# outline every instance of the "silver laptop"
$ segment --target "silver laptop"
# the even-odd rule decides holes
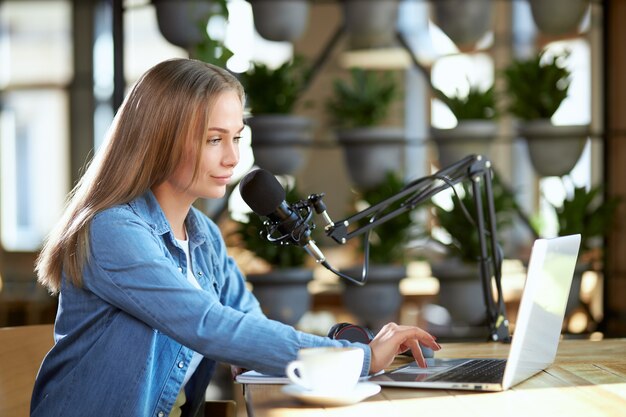
[[[534,242],[509,354],[508,359],[443,359],[435,358],[427,359],[428,368],[420,368],[413,362],[406,366],[384,374],[373,376],[368,380],[383,386],[490,391],[499,391],[506,390],[550,366],[555,358],[560,337],[567,301],[580,246],[581,235],[571,235],[550,239],[539,239]]]

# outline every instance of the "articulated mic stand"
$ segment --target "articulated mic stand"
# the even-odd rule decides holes
[[[367,232],[371,229],[429,200],[435,195],[444,190],[451,189],[460,182],[470,179],[476,212],[476,218],[473,222],[478,230],[480,253],[479,265],[490,335],[492,341],[508,341],[510,337],[501,284],[501,269],[502,257],[499,251],[496,236],[496,223],[492,184],[492,173],[490,161],[480,155],[471,155],[429,176],[418,179],[410,183],[400,192],[345,219],[335,222],[329,217],[322,201],[323,194],[312,194],[307,200],[299,202],[298,210],[308,211],[306,218],[310,219],[312,206],[318,214],[322,215],[327,223],[324,233],[341,245],[349,240]],[[368,253],[366,244],[365,261],[361,279],[355,279],[336,270],[323,259],[321,264],[336,274],[359,285],[363,285],[367,280]],[[354,226],[358,220],[369,218],[369,223],[360,227]],[[386,213],[383,211],[396,202],[401,202],[398,207]],[[494,298],[492,283],[493,281],[497,293]]]

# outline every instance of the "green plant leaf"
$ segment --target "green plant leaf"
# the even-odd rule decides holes
[[[571,72],[565,67],[564,62],[569,55],[567,51],[563,53],[548,57],[545,49],[534,57],[526,60],[514,60],[504,71],[504,77],[506,82],[509,101],[508,111],[522,120],[547,119],[552,117],[568,94],[571,78]]]
[[[391,104],[398,94],[397,84],[392,72],[387,71],[379,72],[365,70],[361,68],[352,68],[350,72],[350,80],[338,79],[333,80],[333,96],[326,103],[326,111],[336,126],[348,128],[374,126],[378,124],[387,117]]]
[[[370,233],[370,262],[377,264],[401,264],[405,258],[406,246],[411,233],[411,227],[413,223],[410,212],[405,212],[389,220],[374,227]],[[357,201],[360,200],[366,202],[369,207],[393,196],[402,191],[405,185],[398,175],[392,172],[388,172],[383,183],[372,189],[361,192],[357,197]],[[396,203],[385,210],[387,212],[398,208],[400,203]],[[363,219],[357,224],[361,227],[366,225],[370,219]],[[361,239],[360,251],[363,250],[364,241]]]
[[[615,211],[621,200],[615,197],[604,200],[602,198],[602,186],[598,185],[587,190],[586,187],[576,187],[571,195],[564,200],[561,206],[553,206],[557,215],[559,236],[581,233],[581,248],[585,251],[593,248],[592,242],[596,239],[605,237],[612,226]]]
[[[476,223],[476,212],[474,199],[469,185],[464,183],[459,186],[459,198],[452,197],[453,206],[451,210],[447,210],[433,203],[436,221],[450,236],[452,242],[448,244],[440,243],[447,247],[451,255],[456,256],[467,262],[476,262],[480,256],[479,238],[477,226],[467,218],[463,210],[462,205],[467,210],[472,220]],[[496,215],[496,228],[499,232],[511,226],[518,212],[518,206],[513,193],[494,175],[492,181],[493,198]],[[482,195],[483,207],[487,207],[487,201]]]
[[[222,16],[227,22],[229,18],[229,12],[227,6],[227,0],[217,0],[218,8],[207,16],[200,17],[197,24],[204,39],[193,47],[193,58],[225,68],[229,59],[233,56],[233,52],[220,41],[212,39],[207,32],[207,22],[214,16]]]
[[[292,60],[286,62],[275,69],[270,69],[267,65],[260,63],[254,63],[253,67],[245,73],[241,74],[241,81],[249,98],[252,114],[291,114],[296,103],[304,91],[311,74],[311,69],[303,57],[295,55]]]
[[[455,95],[447,95],[442,91],[438,89],[434,89],[434,96],[446,104],[451,111],[458,120],[492,120],[499,116],[496,104],[496,100],[493,86],[482,91],[479,87],[470,85],[469,91],[464,97],[457,88]]]

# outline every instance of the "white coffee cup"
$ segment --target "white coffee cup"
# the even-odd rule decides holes
[[[337,393],[350,391],[355,387],[359,380],[363,364],[364,353],[362,349],[354,347],[320,347],[301,349],[298,354],[298,360],[289,363],[286,369],[286,375],[293,383],[309,390]]]

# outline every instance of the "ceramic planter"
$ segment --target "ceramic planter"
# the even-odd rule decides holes
[[[438,297],[438,303],[447,309],[451,316],[453,321],[460,321],[472,325],[482,324],[486,318],[486,308],[484,304],[484,299],[479,267],[476,263],[465,263],[456,258],[451,258],[431,265],[432,274],[440,281],[440,289]]]
[[[161,33],[168,42],[186,49],[203,41],[204,37],[203,31],[211,14],[219,5],[210,0],[152,0],[155,7],[158,25]]]
[[[307,285],[313,278],[313,271],[305,268],[287,268],[283,269],[276,269],[264,274],[248,274],[247,281],[251,283],[253,287],[253,293],[259,301],[263,311],[268,318],[279,321],[294,326],[310,308],[311,302],[311,297],[308,290]]]
[[[433,128],[431,131],[432,137],[436,145],[440,167],[444,168],[462,159],[468,155],[473,154],[483,155],[489,159],[492,145],[497,133],[497,124],[490,120],[461,120],[455,128],[449,129],[443,129]]]
[[[303,34],[307,27],[309,10],[309,0],[248,0],[252,6],[255,29],[264,38],[273,41],[287,41],[292,42],[298,39]]]
[[[541,32],[552,35],[561,35],[576,31],[589,5],[589,0],[529,0],[532,15],[535,23]]]
[[[518,125],[518,134],[526,140],[531,163],[539,176],[562,176],[567,174],[573,169],[581,155],[589,135],[589,127],[585,125],[555,126],[547,119],[542,120],[526,121]]]
[[[346,281],[343,294],[343,302],[345,307],[358,318],[360,323],[368,327],[375,332],[390,321],[397,321],[398,313],[402,303],[402,296],[399,289],[399,282],[407,276],[405,267],[401,265],[374,265],[370,264],[367,281],[363,287]],[[352,277],[361,278],[362,266],[341,271]]]
[[[394,43],[396,36],[399,0],[342,0],[345,27],[349,37],[349,42],[352,49],[360,49],[388,47]]]
[[[384,181],[387,173],[391,171],[400,173],[404,164],[407,142],[403,129],[387,127],[374,127],[372,128],[358,128],[341,130],[337,132],[337,138],[344,151],[344,156],[352,183],[361,189],[369,189],[375,187]]]
[[[432,275],[439,280],[440,287],[436,304],[428,305],[424,311],[424,317],[428,324],[428,330],[442,338],[450,340],[479,339],[484,341],[488,337],[489,331],[487,324],[487,312],[485,304],[479,267],[477,263],[466,263],[456,258],[451,258],[431,264]]]
[[[473,45],[479,40],[491,29],[492,21],[492,0],[433,0],[431,4],[433,9],[435,22],[444,33],[457,45]]]
[[[247,120],[251,130],[251,143],[256,165],[271,172],[276,175],[294,174],[303,166],[308,157],[308,152],[313,139],[313,123],[311,119],[305,117],[290,115],[257,115]]]

